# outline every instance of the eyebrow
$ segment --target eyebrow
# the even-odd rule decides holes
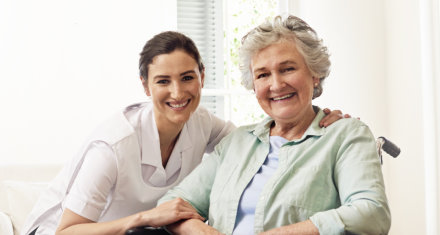
[[[180,74],[181,76],[194,73],[194,74],[197,73],[193,70],[190,70],[186,71]]]
[[[193,70],[190,70],[186,71],[182,73],[180,73],[180,76],[183,76],[189,74],[193,74],[197,73]],[[170,76],[168,75],[157,75],[152,79],[159,79],[170,78]]]
[[[298,64],[294,61],[290,60],[285,60],[287,61],[284,61],[278,64],[281,65],[292,64],[296,65]],[[260,71],[264,71],[265,69],[265,67],[259,67],[261,68],[256,68],[258,69],[253,70],[254,73]]]
[[[281,61],[280,65],[292,64],[296,64],[294,65],[298,64],[294,61],[291,60],[287,60],[282,62]]]

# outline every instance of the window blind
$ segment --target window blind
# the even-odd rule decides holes
[[[179,32],[183,33],[193,39],[199,50],[205,67],[205,76],[204,89],[220,89],[224,87],[223,70],[223,37],[222,14],[222,1],[217,0],[177,0],[177,28]],[[205,107],[213,113],[224,119],[224,96],[216,95],[204,95],[202,90],[201,105]]]

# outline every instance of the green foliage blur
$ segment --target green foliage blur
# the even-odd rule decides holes
[[[253,28],[264,22],[266,18],[276,16],[277,0],[227,0],[225,6],[224,27],[224,56],[225,54],[224,69],[225,81],[227,88],[237,90],[244,89],[241,84],[241,75],[239,69],[238,50],[241,44],[241,40],[244,35]],[[254,94],[248,95],[232,95],[229,100],[231,113],[231,121],[238,125],[254,123],[260,121],[266,116],[260,107]]]

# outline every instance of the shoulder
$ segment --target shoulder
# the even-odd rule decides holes
[[[152,102],[146,101],[148,102],[145,102],[135,103],[125,107],[122,112],[126,115],[132,115],[141,113],[144,110],[152,110],[153,105]]]
[[[205,108],[201,106],[199,106],[191,116],[189,120],[187,121],[187,125],[190,127],[194,127],[198,129],[212,129],[213,126],[218,125],[224,125],[225,122],[223,120],[216,116]]]
[[[193,120],[211,120],[216,117],[216,116],[209,111],[204,107],[203,106],[199,106],[192,115],[190,119],[190,121]]]
[[[361,131],[366,131],[370,133],[371,133],[370,129],[367,124],[355,118],[344,118],[335,122],[331,125],[326,128],[326,129],[328,133],[343,134],[348,135],[351,133],[355,133]]]
[[[255,134],[254,132],[259,125],[262,125],[259,123],[255,123],[257,124],[253,124],[240,126],[232,131],[222,139],[221,144],[224,145],[228,145],[232,143],[241,143],[249,141],[251,139],[256,139],[258,138]]]
[[[264,123],[259,122],[261,123],[256,123],[245,125],[243,125],[237,128],[240,132],[245,132],[250,133],[257,129],[259,127],[264,124]]]
[[[345,118],[347,119],[342,119],[334,123],[326,128],[325,133],[320,139],[327,143],[332,143],[332,147],[336,149],[340,152],[349,146],[358,146],[365,152],[367,148],[375,152],[376,142],[375,138],[369,127],[363,122],[354,118]]]
[[[135,128],[136,122],[144,111],[150,109],[148,103],[138,103],[126,107],[116,112],[111,115],[99,125],[95,129],[89,136],[88,141],[101,141],[106,143],[109,145],[113,145],[130,136],[134,136],[136,133]]]

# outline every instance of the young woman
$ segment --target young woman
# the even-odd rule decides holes
[[[217,118],[199,105],[204,79],[204,68],[198,51],[192,40],[182,34],[168,31],[158,34],[146,43],[141,54],[139,65],[141,82],[151,101],[129,106],[112,117],[95,131],[79,153],[61,172],[42,196],[29,217],[23,234],[121,234],[130,228],[143,225],[160,226],[184,219],[202,219],[189,204],[180,199],[173,200],[154,209],[156,202],[167,190],[176,185],[200,163],[204,153],[211,153],[214,147],[221,139],[235,128],[233,124]],[[325,126],[341,118],[340,111],[336,111],[321,120],[321,124]]]

